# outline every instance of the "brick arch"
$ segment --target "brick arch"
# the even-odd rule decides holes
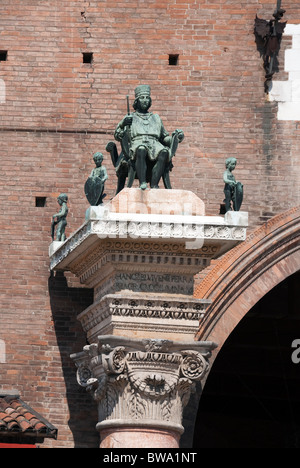
[[[248,235],[246,240],[223,256],[210,271],[201,283],[195,288],[195,297],[210,299],[212,302],[204,319],[201,323],[195,339],[200,340],[211,340],[217,343],[218,347],[212,357],[213,361],[226,339],[244,316],[265,294],[286,278],[300,269],[300,205],[274,217]]]

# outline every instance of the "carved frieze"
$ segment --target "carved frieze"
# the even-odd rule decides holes
[[[155,251],[158,246],[163,255],[170,255],[172,249],[177,243],[181,245],[180,249],[193,258],[195,254],[199,257],[214,258],[246,238],[247,220],[244,213],[239,212],[233,224],[229,224],[227,219],[221,217],[199,216],[180,216],[148,215],[112,213],[108,211],[102,219],[88,219],[80,229],[55,250],[51,249],[50,262],[51,269],[72,270],[79,276],[83,274],[84,263],[87,266],[95,265],[96,251],[102,262],[110,261],[117,244],[121,244],[123,249],[131,254],[140,255],[146,254],[159,256]],[[207,265],[199,265],[199,271]],[[126,247],[125,242],[131,244]],[[140,248],[140,254],[136,251]],[[106,255],[110,256],[105,260]]]
[[[127,291],[122,291],[121,293],[113,294],[108,294],[96,301],[89,307],[79,314],[78,318],[83,328],[86,333],[90,343],[95,341],[98,335],[103,334],[110,334],[117,330],[120,333],[138,334],[142,333],[146,336],[151,334],[163,336],[168,333],[168,336],[192,339],[197,331],[200,322],[204,316],[210,301],[195,298],[192,296],[143,293],[135,293]]]

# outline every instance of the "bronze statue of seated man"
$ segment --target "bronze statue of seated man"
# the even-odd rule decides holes
[[[128,157],[128,163],[131,167],[132,171],[136,173],[139,180],[140,186],[143,190],[147,188],[147,179],[149,179],[151,188],[157,188],[161,177],[166,174],[168,168],[175,153],[179,142],[183,141],[184,135],[182,130],[176,130],[171,137],[164,127],[161,119],[158,114],[154,114],[148,111],[152,103],[150,92],[150,86],[146,85],[140,85],[135,90],[135,100],[133,106],[135,112],[126,115],[118,125],[115,131],[115,139],[121,142],[123,151]],[[168,183],[168,178],[164,177],[164,183],[167,188],[171,188]]]

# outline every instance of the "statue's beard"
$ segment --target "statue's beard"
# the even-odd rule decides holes
[[[140,103],[138,109],[138,111],[144,112],[148,111],[148,110],[150,107],[150,105],[146,103]]]

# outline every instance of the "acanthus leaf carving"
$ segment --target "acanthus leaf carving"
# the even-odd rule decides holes
[[[81,382],[92,395],[98,403],[98,410],[100,421],[130,421],[141,421],[142,425],[146,420],[154,425],[155,421],[173,426],[178,428],[181,424],[182,412],[189,399],[196,381],[201,380],[208,369],[209,344],[201,351],[201,347],[191,343],[191,349],[185,349],[186,342],[178,345],[169,340],[149,339],[131,339],[123,337],[99,337],[99,344],[87,346],[81,354],[77,366],[81,371]]]

